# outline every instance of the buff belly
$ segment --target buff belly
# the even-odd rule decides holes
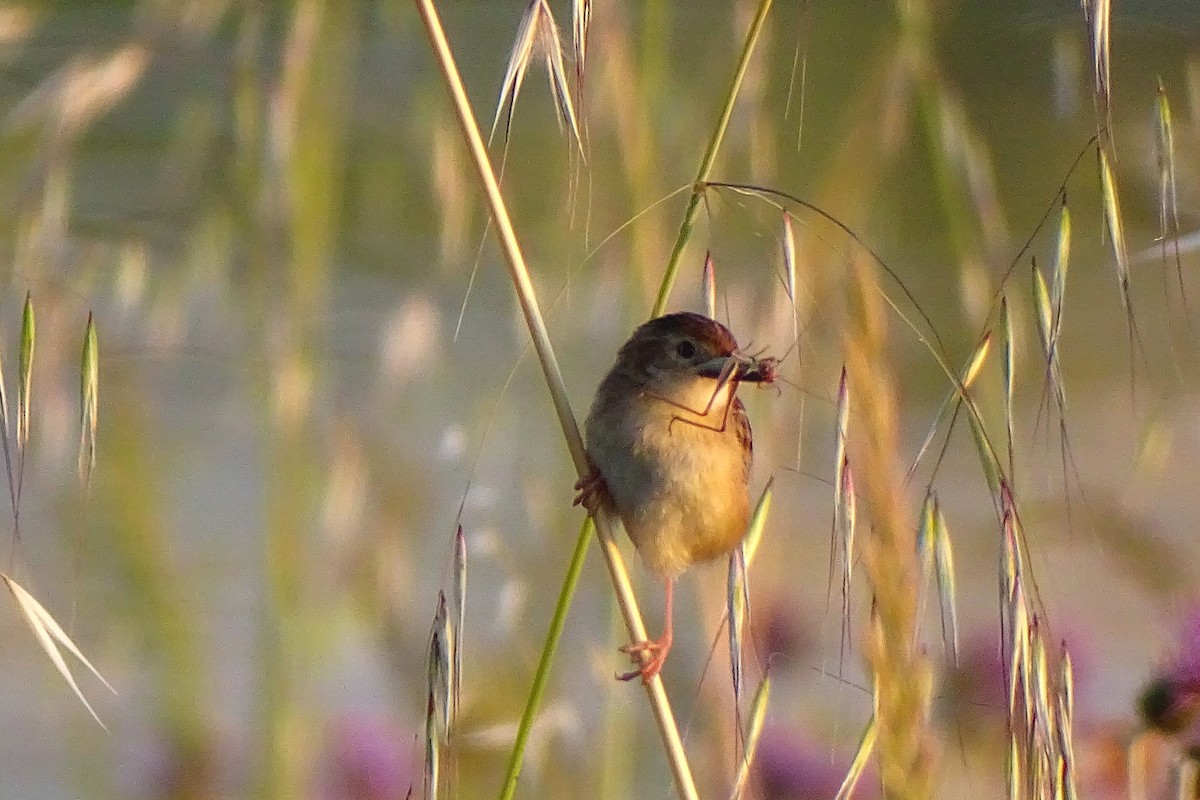
[[[719,431],[724,412],[692,421],[677,419],[677,410],[666,409],[658,413],[662,418],[646,420],[627,415],[610,428],[619,434],[599,441],[589,435],[589,451],[607,486],[628,534],[648,567],[662,576],[674,577],[695,563],[709,560],[730,552],[743,538],[748,519],[748,500],[742,447],[731,425]]]

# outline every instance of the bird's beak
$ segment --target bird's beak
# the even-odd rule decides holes
[[[697,371],[700,375],[724,381],[732,380],[750,382],[759,382],[771,380],[762,366],[763,362],[734,352],[733,355],[716,357],[697,365]]]

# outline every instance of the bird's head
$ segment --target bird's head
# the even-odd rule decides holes
[[[758,359],[742,354],[734,337],[725,326],[705,316],[689,312],[679,312],[656,318],[640,326],[618,353],[617,366],[625,377],[644,387],[679,387],[691,384],[711,386],[711,382],[734,385],[739,382],[772,382],[775,378],[776,360],[771,358]]]

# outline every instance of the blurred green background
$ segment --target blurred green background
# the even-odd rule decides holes
[[[4,626],[0,796],[21,798],[388,797],[420,796],[427,637],[460,509],[469,555],[463,716],[446,766],[453,795],[475,798],[495,792],[578,524],[569,462],[416,13],[406,2],[145,2],[6,3],[0,9],[0,244],[9,267],[0,283],[0,351],[12,393],[21,304],[29,291],[39,312],[32,451],[26,462],[20,540],[8,569],[65,625],[120,695],[80,678],[110,732],[89,719],[11,608]],[[1195,245],[1161,259],[1155,101],[1159,80],[1172,106],[1181,233],[1200,228],[1200,6],[1183,0],[1117,5],[1112,26],[1112,127],[1141,346],[1131,355],[1091,150],[1067,173],[1096,130],[1087,30],[1077,2],[777,3],[768,20],[713,177],[798,194],[849,225],[901,278],[962,364],[976,343],[1000,279],[1031,235],[1007,289],[1020,332],[1016,455],[1034,566],[1055,636],[1068,640],[1076,660],[1080,764],[1089,797],[1122,797],[1121,750],[1134,729],[1137,689],[1169,648],[1176,618],[1196,588],[1198,304]],[[561,131],[540,65],[530,68],[506,144],[500,131],[492,148],[580,418],[616,347],[647,313],[754,6],[752,2],[595,4],[581,114],[585,160]],[[849,258],[862,248],[813,214],[793,209],[800,257],[794,306],[785,291],[778,210],[728,191],[706,201],[670,307],[698,309],[704,251],[716,260],[718,312],[745,346],[787,356],[780,389],[744,391],[756,432],[755,493],[773,474],[778,495],[753,581],[754,681],[769,660],[776,681],[755,798],[831,797],[871,707],[855,652],[839,667],[840,612],[828,589],[833,423]],[[641,692],[611,679],[622,666],[606,576],[589,561],[526,765],[524,796],[669,797],[671,785]],[[955,537],[965,641],[961,668],[945,667],[934,596],[925,602],[929,653],[939,665],[940,797],[1001,796],[1004,696],[997,693],[996,520],[967,430],[957,430],[936,478],[924,461],[911,488],[913,514],[932,479]],[[684,578],[667,680],[706,796],[722,796],[733,771],[734,714],[725,659],[706,660],[724,606],[724,568],[713,565]],[[1058,416],[1046,406],[1030,292],[1029,257],[1051,263],[1058,195],[1066,191],[1075,231],[1062,349],[1072,463],[1063,464]],[[489,124],[525,2],[443,2],[440,6],[478,116]],[[913,457],[948,386],[919,339],[895,316],[889,321],[906,457]],[[78,352],[89,310],[96,314],[101,356],[99,451],[92,486],[85,494],[76,478]],[[652,631],[660,626],[659,590],[630,555]],[[999,371],[993,358],[977,390],[997,411]],[[570,6],[551,4],[569,48]]]

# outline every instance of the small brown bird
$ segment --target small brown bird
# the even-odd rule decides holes
[[[709,317],[687,312],[661,316],[640,326],[620,349],[615,363],[598,387],[586,424],[586,442],[593,472],[579,481],[576,502],[593,511],[601,502],[616,512],[647,566],[665,580],[665,623],[660,639],[632,643],[621,649],[637,662],[644,653],[651,656],[641,668],[620,676],[623,681],[639,676],[648,681],[660,672],[671,645],[673,580],[691,565],[731,552],[745,536],[749,515],[748,483],[752,457],[752,432],[744,407],[735,395],[740,382],[774,382],[777,359],[743,356],[729,330]]]

